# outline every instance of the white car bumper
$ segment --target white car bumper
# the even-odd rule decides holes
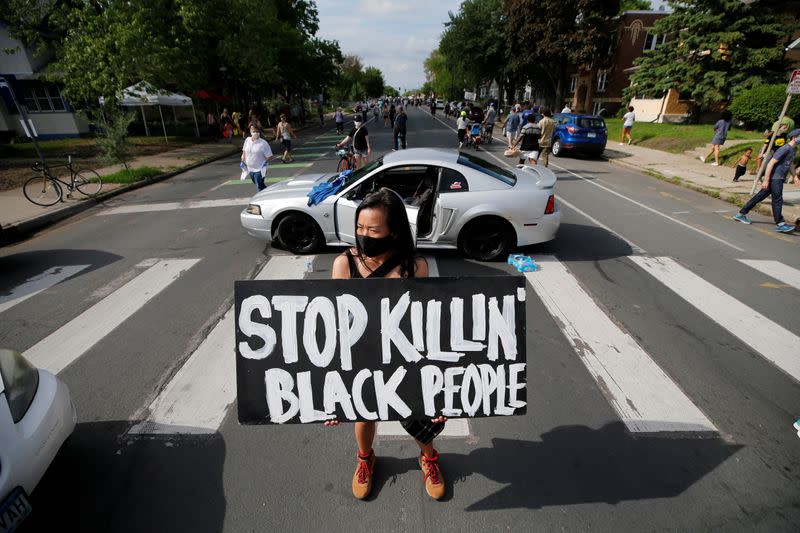
[[[547,242],[554,239],[560,226],[561,218],[561,212],[557,202],[555,213],[544,215],[536,220],[536,225],[526,224],[521,228],[517,227],[518,246],[524,246]]]
[[[243,209],[240,215],[240,219],[242,226],[249,235],[268,242],[271,241],[271,221],[265,220],[262,216],[252,214],[247,212],[247,209]]]
[[[49,372],[39,369],[39,383],[34,399],[25,415],[18,423],[14,424],[4,398],[0,407],[0,501],[6,497],[13,488],[21,485],[29,495],[38,483],[64,442],[74,430],[77,420],[76,413],[66,384]]]

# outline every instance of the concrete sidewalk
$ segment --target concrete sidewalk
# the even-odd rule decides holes
[[[722,199],[741,206],[751,197],[750,192],[755,176],[748,173],[737,182],[733,182],[734,168],[722,166],[713,166],[709,163],[705,163],[687,154],[673,154],[668,152],[632,145],[619,146],[615,143],[608,143],[604,156],[611,162],[644,172],[654,176]],[[800,185],[787,183],[784,188],[784,198],[783,215],[787,222],[793,224],[800,216]],[[772,217],[770,202],[768,198],[759,204],[754,211]]]

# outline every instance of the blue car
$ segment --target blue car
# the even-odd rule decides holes
[[[570,113],[556,113],[552,117],[556,124],[552,142],[552,152],[554,156],[563,156],[568,152],[581,153],[594,156],[600,156],[606,147],[608,132],[606,125],[602,117],[594,115],[586,115]]]

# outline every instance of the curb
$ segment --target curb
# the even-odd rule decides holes
[[[109,199],[127,192],[141,188],[150,184],[159,182],[207,164],[239,153],[241,149],[237,148],[196,162],[176,170],[161,174],[117,188],[92,198],[88,198],[70,206],[60,209],[11,225],[2,228],[4,242],[1,244],[6,245],[21,241],[40,230],[91,208]]]
[[[658,179],[663,182],[695,191],[706,195],[712,198],[718,199],[737,207],[744,206],[744,201],[738,202],[740,193],[724,193],[721,189],[716,189],[717,195],[709,194],[710,189],[701,186],[696,184],[692,181],[676,176],[680,181],[678,184],[667,176],[662,175],[660,177],[658,172],[651,169],[647,169],[621,160],[606,158],[610,163],[628,168]],[[763,205],[763,202],[756,205],[753,210],[758,213],[765,216],[772,217],[772,212],[770,204]],[[736,198],[736,202],[730,200],[730,198]],[[749,194],[744,196],[749,199]]]

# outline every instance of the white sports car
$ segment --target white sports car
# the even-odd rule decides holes
[[[66,385],[51,373],[31,366],[18,352],[0,348],[0,531],[13,531],[31,511],[27,496],[36,486],[64,442],[74,429],[77,417]]]
[[[396,191],[404,200],[420,248],[458,248],[469,257],[486,261],[496,259],[506,254],[515,246],[524,246],[553,240],[559,227],[561,214],[554,195],[555,175],[545,167],[526,167],[509,170],[469,153],[440,149],[420,148],[389,153],[347,176],[344,188],[313,206],[306,205],[312,186],[334,180],[338,174],[306,175],[274,184],[255,195],[240,216],[243,227],[251,235],[277,244],[296,254],[313,253],[325,245],[352,245],[355,241],[355,210],[366,195],[383,187]]]

